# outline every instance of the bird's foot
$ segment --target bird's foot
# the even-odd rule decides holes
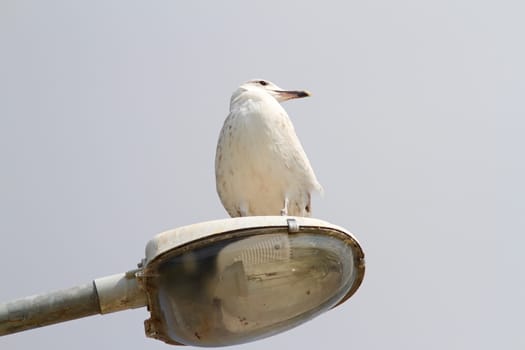
[[[284,204],[284,208],[282,208],[280,212],[281,212],[281,216],[288,216],[288,206],[289,202],[288,198],[285,198]]]

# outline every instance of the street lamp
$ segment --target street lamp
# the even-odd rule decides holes
[[[355,293],[362,281],[365,269],[363,252],[357,240],[342,228],[314,218],[275,216],[262,216],[227,219],[195,224],[160,233],[147,243],[145,256],[136,270],[97,279],[88,284],[52,293],[20,299],[0,305],[0,336],[12,333],[100,313],[104,314],[147,305],[151,317],[145,321],[146,335],[174,345],[182,344],[198,346],[225,346],[257,340],[292,328],[342,303]]]

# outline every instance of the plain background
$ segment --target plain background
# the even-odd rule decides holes
[[[344,227],[356,234],[367,255],[367,273],[359,292],[342,306],[282,335],[235,347],[241,349],[524,349],[525,345],[524,205],[525,29],[523,1],[446,0],[436,1],[384,0],[344,2],[266,1],[262,2],[93,1],[46,1],[0,0],[0,193],[1,301],[77,285],[99,277],[132,269],[143,256],[145,243],[159,231],[226,216],[215,192],[213,164],[218,133],[228,112],[230,94],[240,83],[253,78],[266,78],[285,88],[311,90],[313,97],[284,103],[326,194],[313,200],[314,216]],[[103,316],[96,316],[0,338],[0,349],[167,349],[169,345],[144,337],[143,320],[149,316],[144,308]]]

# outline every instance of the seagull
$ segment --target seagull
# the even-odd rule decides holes
[[[295,216],[311,216],[311,192],[323,193],[323,189],[319,183],[288,115],[280,103],[292,99],[310,96],[310,92],[284,90],[266,80],[257,79],[246,82],[233,92],[230,103],[230,112],[223,125],[217,145],[215,163],[216,186],[221,202],[231,217],[272,215]]]

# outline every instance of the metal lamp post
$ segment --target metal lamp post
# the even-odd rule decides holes
[[[144,322],[146,335],[174,345],[223,346],[243,343],[267,337],[294,327],[342,303],[352,296],[360,285],[364,276],[364,254],[357,240],[347,230],[317,219],[299,217],[265,216],[227,219],[195,224],[160,233],[147,243],[145,256],[136,270],[97,279],[87,284],[47,294],[38,295],[0,304],[0,336],[96,314],[104,314],[139,307],[147,306],[151,317]]]

